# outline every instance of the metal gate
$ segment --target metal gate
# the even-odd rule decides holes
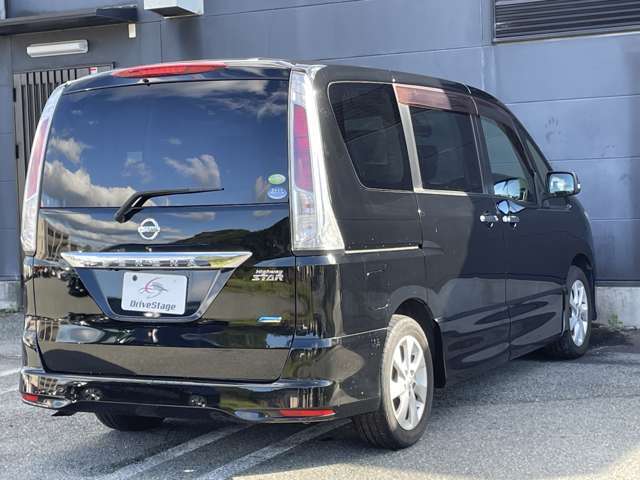
[[[32,140],[43,108],[49,96],[56,87],[67,81],[83,77],[87,75],[112,69],[114,64],[96,66],[17,73],[13,75],[13,90],[15,129],[15,153],[17,164],[18,192],[19,198],[18,204],[21,208],[24,184],[31,148]]]

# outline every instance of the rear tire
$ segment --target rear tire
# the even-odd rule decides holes
[[[163,423],[164,419],[159,417],[147,417],[132,415],[125,415],[106,412],[95,413],[98,420],[104,425],[112,429],[122,431],[143,431],[159,427]]]
[[[567,276],[567,298],[564,316],[565,326],[565,331],[560,339],[547,347],[547,352],[556,358],[567,359],[575,359],[584,355],[588,349],[591,332],[592,302],[592,294],[588,280],[584,272],[576,266],[571,266]]]
[[[417,442],[425,431],[433,400],[433,363],[427,337],[422,329],[416,321],[406,315],[393,315],[389,327],[389,331],[385,344],[380,375],[381,395],[380,405],[377,411],[354,417],[353,422],[362,439],[376,447],[396,450],[408,447]]]

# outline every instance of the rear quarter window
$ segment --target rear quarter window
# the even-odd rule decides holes
[[[217,192],[168,196],[151,200],[146,204],[160,206],[189,205],[223,205],[280,202],[287,201],[286,177],[288,170],[287,135],[287,114],[288,82],[280,80],[219,80],[213,81],[179,82],[109,88],[64,94],[55,112],[45,158],[42,203],[44,207],[120,207],[131,194],[141,191],[190,188],[223,188]]]
[[[356,172],[362,184],[367,187],[382,189],[407,190],[413,189],[406,145],[399,112],[392,86],[387,84],[365,83],[334,83],[329,88],[329,96],[336,120]]]

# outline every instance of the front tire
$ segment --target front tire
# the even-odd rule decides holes
[[[403,315],[393,315],[389,327],[389,332],[385,344],[380,376],[381,388],[381,402],[377,411],[354,417],[353,421],[358,432],[365,441],[375,446],[395,450],[405,448],[417,442],[425,431],[433,400],[433,364],[428,340],[419,324],[410,317]]]
[[[565,331],[562,337],[548,347],[547,351],[557,358],[568,359],[575,359],[584,355],[588,349],[591,332],[592,295],[588,280],[584,272],[576,266],[571,266],[567,276],[567,299],[565,311]]]
[[[165,419],[157,417],[147,417],[132,415],[125,415],[106,412],[97,412],[95,414],[98,420],[104,425],[112,429],[122,431],[143,431],[159,427]]]

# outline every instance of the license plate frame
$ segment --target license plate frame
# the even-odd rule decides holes
[[[121,297],[121,309],[126,312],[138,312],[165,315],[184,315],[186,308],[188,280],[186,275],[170,274],[148,273],[133,271],[127,271],[123,274]]]

